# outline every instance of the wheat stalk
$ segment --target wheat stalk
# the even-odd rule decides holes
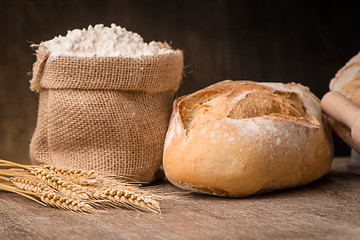
[[[0,179],[8,181],[14,184],[18,189],[12,187],[5,184],[0,185],[0,189],[10,191],[19,194],[36,201],[39,202],[39,201],[28,195],[33,195],[38,198],[44,203],[53,207],[59,208],[65,210],[69,210],[81,212],[90,212],[94,209],[89,202],[82,201],[77,199],[73,199],[63,195],[55,189],[44,183],[35,178],[23,177],[12,177],[8,179],[0,176]]]
[[[77,184],[82,185],[82,190],[91,198],[98,200],[107,200],[108,203],[119,204],[126,207],[135,208],[147,211],[148,210],[158,213],[160,213],[159,198],[145,193],[139,192],[139,190],[128,184],[117,181],[111,177],[99,173],[94,171],[78,170],[55,167],[50,165],[40,165],[36,170],[48,173],[49,170],[53,174],[60,175],[68,180]]]
[[[111,206],[116,207],[120,206],[158,213],[160,213],[160,206],[159,202],[162,198],[149,192],[144,191],[139,188],[140,184],[131,184],[118,181],[112,176],[106,175],[100,172],[74,169],[61,168],[49,165],[24,165],[0,159],[0,179],[7,183],[0,183],[0,189],[20,194],[33,200],[39,201],[33,197],[36,197],[48,205],[62,209],[83,212],[89,212],[95,209]],[[9,186],[10,182],[14,186]]]
[[[111,178],[106,177],[99,173],[94,171],[76,170],[63,169],[50,166],[51,165],[41,165],[40,167],[32,170],[33,173],[41,179],[62,192],[74,198],[85,199],[107,200],[107,203],[119,204],[123,206],[136,208],[147,211],[148,210],[158,213],[160,213],[160,209],[158,200],[153,199],[141,192],[136,192],[134,188],[130,188],[128,184],[119,182]],[[70,181],[60,180],[58,176],[59,175],[71,177]],[[80,186],[71,182],[71,180],[86,186]],[[87,177],[91,178],[91,183]],[[87,185],[93,185],[90,187]],[[109,188],[110,185],[113,188]]]

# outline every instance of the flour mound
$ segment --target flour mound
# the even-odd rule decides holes
[[[88,28],[69,30],[66,36],[59,36],[47,41],[41,43],[40,46],[44,46],[50,54],[50,57],[64,56],[81,57],[123,57],[136,58],[144,56],[157,55],[169,53],[173,51],[172,49],[164,48],[162,43],[153,41],[149,43],[144,42],[143,38],[138,34],[127,30],[114,24],[109,27],[105,27],[102,23],[94,26],[90,25]]]

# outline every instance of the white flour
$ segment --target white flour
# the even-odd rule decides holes
[[[51,57],[64,56],[87,57],[118,57],[118,56],[135,58],[143,56],[156,55],[172,52],[173,50],[161,47],[159,43],[153,41],[149,43],[145,43],[143,39],[139,34],[128,31],[124,28],[111,23],[111,27],[106,27],[102,24],[98,24],[93,27],[90,25],[87,29],[83,28],[82,30],[76,29],[69,31],[65,37],[60,35],[51,40],[43,42],[39,45],[47,47]]]

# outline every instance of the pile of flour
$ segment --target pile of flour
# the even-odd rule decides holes
[[[114,24],[111,24],[111,27],[105,27],[102,23],[94,26],[89,25],[88,29],[83,28],[82,30],[76,29],[69,31],[65,37],[60,35],[51,40],[40,43],[40,46],[45,46],[49,52],[51,57],[63,56],[84,57],[119,57],[117,56],[135,58],[143,56],[156,55],[168,53],[172,52],[173,50],[161,47],[161,43],[153,41],[149,43],[144,42],[143,38],[139,34],[129,31]]]

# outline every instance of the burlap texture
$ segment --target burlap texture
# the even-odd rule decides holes
[[[161,163],[164,140],[170,115],[174,93],[178,89],[182,75],[183,61],[182,51],[177,50],[172,53],[138,58],[108,57],[81,58],[75,57],[58,57],[51,59],[45,49],[40,48],[37,52],[37,60],[33,67],[33,78],[31,82],[31,89],[40,93],[37,125],[30,144],[30,156],[34,164],[45,163],[61,167],[95,170],[114,174],[143,182],[151,182]]]

